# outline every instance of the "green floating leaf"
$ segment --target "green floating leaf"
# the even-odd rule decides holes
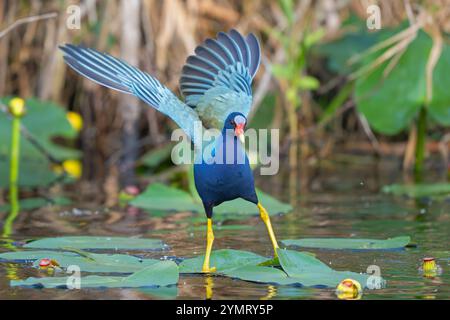
[[[83,254],[72,252],[46,251],[19,251],[15,252],[9,252],[0,254],[0,261],[25,262],[33,261],[33,267],[39,267],[40,260],[46,258],[56,260],[61,268],[65,269],[71,265],[77,265],[80,269],[81,272],[122,273],[132,273],[159,262],[159,260],[153,259],[142,259],[134,256],[119,254],[100,254],[83,252]]]
[[[65,237],[45,238],[32,241],[24,245],[25,248],[44,249],[63,249],[67,248],[82,249],[95,249],[128,250],[156,250],[163,249],[167,246],[160,240],[156,239],[117,237],[101,237],[79,236],[69,236]]]
[[[178,290],[177,286],[164,286],[166,287],[148,288],[144,288],[138,289],[138,291],[146,295],[159,299],[170,300],[174,300],[178,295]]]
[[[148,186],[146,190],[130,202],[131,205],[148,210],[159,210],[172,212],[177,211],[189,211],[203,213],[204,209],[201,203],[196,202],[190,194],[184,191],[166,186],[162,184],[153,184]],[[253,204],[242,199],[235,200],[226,202],[222,204],[214,209],[214,216],[217,221],[223,218],[239,218],[243,215],[254,215],[259,213],[258,208]],[[291,205],[285,204],[262,192],[257,190],[258,197],[270,214],[286,213],[292,209]],[[225,215],[222,217],[219,215]]]
[[[450,195],[450,183],[436,183],[434,184],[422,184],[406,185],[396,184],[384,186],[382,189],[382,192],[399,196],[405,196],[413,198],[431,197],[440,196],[446,196]]]
[[[302,252],[293,251],[291,250],[281,249],[277,251],[279,257],[280,263],[283,269],[291,279],[296,281],[304,286],[317,286],[336,287],[343,279],[350,278],[356,280],[364,287],[366,286],[369,275],[345,271],[336,271],[332,269],[327,265],[309,254]]]
[[[257,265],[267,260],[267,258],[256,254],[251,252],[235,250],[231,249],[224,249],[220,250],[216,250],[212,251],[210,258],[210,267],[216,267],[218,272],[222,272],[226,270],[232,269],[246,265]],[[204,260],[204,255],[202,255],[182,261],[179,266],[180,270],[180,273],[201,273],[202,268]]]
[[[109,276],[98,276],[96,275],[81,277],[80,282],[80,288],[128,288],[149,287],[153,287],[173,285],[177,283],[179,278],[178,267],[173,261],[159,261],[134,273],[127,277]],[[69,277],[52,277],[38,278],[32,277],[25,280],[12,280],[10,284],[13,286],[54,288],[67,288]]]
[[[226,276],[233,278],[252,282],[272,284],[285,285],[299,284],[297,280],[289,278],[286,273],[279,269],[273,267],[257,266],[244,266],[233,269],[220,272]]]
[[[343,280],[347,278],[351,278],[360,282],[363,287],[366,286],[369,277],[368,275],[344,271],[335,271],[325,264],[308,253],[280,249],[278,252],[280,264],[282,269],[258,265],[247,265],[224,270],[218,268],[217,272],[226,276],[246,281],[283,285],[298,285],[310,287],[335,287]]]
[[[366,250],[389,249],[394,249],[403,248],[409,244],[410,240],[410,236],[402,236],[398,237],[383,240],[371,239],[358,239],[336,238],[316,238],[294,239],[288,239],[280,241],[287,246],[292,246],[310,248],[339,249],[351,249]]]
[[[137,207],[150,210],[177,211],[188,211],[199,212],[202,208],[201,204],[194,202],[190,194],[184,191],[161,184],[156,183],[148,186],[145,191],[133,199],[130,204]]]

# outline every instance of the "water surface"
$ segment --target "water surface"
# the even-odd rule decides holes
[[[289,214],[273,217],[272,222],[278,239],[309,237],[328,237],[385,238],[409,234],[416,247],[386,251],[349,251],[308,249],[335,269],[365,272],[369,265],[379,265],[383,278],[387,279],[387,287],[380,290],[366,290],[362,299],[446,299],[450,297],[449,254],[450,201],[416,200],[382,194],[379,190],[383,185],[396,182],[404,183],[398,161],[388,160],[381,162],[366,158],[357,158],[350,161],[340,159],[324,162],[307,172],[309,179],[300,180],[296,190],[295,209]],[[77,201],[67,207],[46,207],[30,211],[21,212],[14,226],[14,232],[11,238],[16,241],[49,236],[74,235],[142,236],[161,239],[170,246],[170,251],[137,253],[146,257],[190,257],[203,253],[205,242],[205,220],[203,216],[185,212],[163,216],[128,208],[105,208],[93,196],[94,201]],[[39,275],[43,272],[18,264],[0,263],[0,299],[11,299],[205,299],[207,287],[212,288],[213,299],[337,299],[333,289],[304,288],[258,284],[214,276],[181,275],[177,286],[159,289],[88,289],[78,290],[13,288],[9,286],[9,280]],[[253,251],[270,257],[272,249],[263,223],[257,216],[241,220],[225,221],[215,226],[215,238],[214,249],[229,248]],[[289,201],[290,190],[287,181],[290,173],[285,170],[275,177],[258,177],[257,186],[284,201]],[[433,278],[423,277],[418,270],[422,257],[435,256],[443,270],[442,274]],[[65,194],[78,200],[76,187]],[[431,173],[427,179],[437,181],[439,174]],[[6,252],[8,248],[0,247],[0,252]]]

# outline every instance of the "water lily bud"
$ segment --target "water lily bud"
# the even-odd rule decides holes
[[[140,192],[139,188],[138,187],[133,185],[128,185],[130,186],[126,186],[124,190],[125,192],[126,193],[133,196],[137,196]]]
[[[419,269],[419,271],[421,271],[425,277],[434,277],[441,274],[442,270],[440,266],[436,263],[435,258],[431,257],[425,257],[424,259],[423,257],[422,265]]]
[[[73,159],[71,160],[65,160],[62,165],[65,172],[72,177],[76,179],[78,179],[81,177],[82,173],[82,165],[80,161],[78,160]]]
[[[40,260],[39,265],[40,268],[46,268],[50,266],[51,264],[51,260],[47,258],[44,258]]]
[[[434,258],[432,257],[427,257],[423,259],[423,262],[422,267],[424,272],[436,271],[437,270],[437,266]]]
[[[39,267],[43,269],[59,267],[60,266],[58,262],[56,260],[47,258],[42,258],[39,263]]]
[[[14,98],[10,100],[9,105],[9,110],[11,114],[15,117],[22,117],[25,113],[25,102],[23,99],[19,98]]]
[[[361,298],[362,294],[362,288],[359,282],[355,280],[351,279],[345,279],[340,282],[338,286],[337,285],[336,293],[339,299],[352,300]]]
[[[66,117],[69,122],[74,129],[78,132],[81,131],[81,130],[83,126],[83,120],[80,114],[75,112],[69,111],[68,113],[67,111]]]

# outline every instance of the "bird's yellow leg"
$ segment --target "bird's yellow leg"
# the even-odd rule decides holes
[[[279,248],[271,223],[268,212],[266,210],[260,203],[257,204],[259,210],[261,219],[262,219],[266,226],[274,249],[274,255],[275,259],[278,255],[277,254],[277,249]]]
[[[208,217],[207,224],[207,243],[205,257],[202,272],[207,273],[216,271],[216,267],[210,268],[210,258],[214,237],[212,226],[212,219]]]
[[[206,294],[206,298],[207,300],[211,300],[213,297],[213,286],[214,288],[213,276],[209,275],[207,275],[205,281]]]

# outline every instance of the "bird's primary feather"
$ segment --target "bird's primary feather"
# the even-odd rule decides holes
[[[178,124],[197,146],[201,146],[201,136],[194,134],[196,121],[201,122],[196,111],[191,108],[177,98],[168,88],[163,85],[156,79],[147,73],[143,72],[119,59],[113,57],[109,55],[81,46],[76,46],[68,44],[60,47],[64,54],[64,58],[67,64],[76,71],[88,78],[102,85],[121,92],[135,95],[151,106],[168,116]]]
[[[240,112],[247,116],[251,109],[252,97],[251,82],[257,71],[260,63],[260,47],[258,41],[254,35],[250,33],[245,39],[237,30],[232,30],[228,33],[219,32],[216,39],[208,39],[195,49],[195,55],[188,57],[180,79],[180,89],[185,98],[188,105],[195,108],[206,127],[221,129],[226,118],[231,112]]]

